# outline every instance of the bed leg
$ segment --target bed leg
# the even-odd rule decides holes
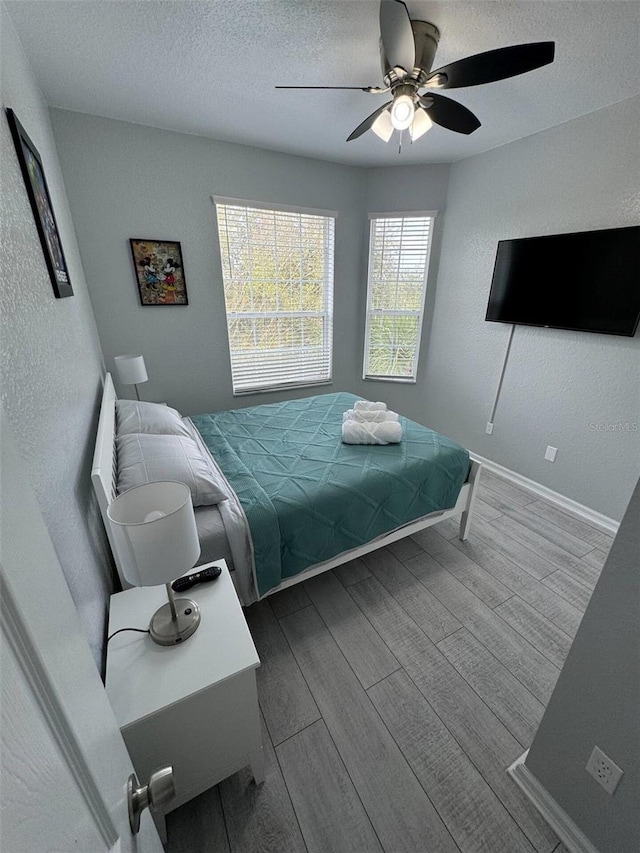
[[[466,507],[461,516],[460,529],[460,533],[459,538],[463,541],[467,539],[469,533],[480,475],[482,467],[480,463],[474,461],[471,465],[468,481],[470,484],[470,489]]]
[[[467,539],[469,531],[472,516],[470,510],[465,510],[462,514],[461,518],[460,527],[460,531],[459,538],[463,541]]]

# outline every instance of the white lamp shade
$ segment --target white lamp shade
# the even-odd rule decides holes
[[[378,116],[378,117],[374,122],[371,129],[384,141],[388,142],[393,133],[394,129],[391,119],[390,111],[386,110]]]
[[[115,356],[114,360],[120,382],[125,385],[139,384],[147,381],[148,377],[143,356],[141,355],[126,354],[124,355]]]
[[[414,119],[410,129],[410,134],[412,141],[415,141],[431,129],[434,124],[424,109],[417,109],[415,113]]]
[[[186,484],[175,482],[159,482],[139,486],[125,492],[114,500],[108,508],[108,516],[128,548],[130,558],[123,569],[126,579],[135,586],[151,586],[170,582],[194,566],[200,554],[200,547],[190,491]]]

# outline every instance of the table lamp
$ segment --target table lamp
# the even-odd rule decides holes
[[[115,498],[109,506],[107,513],[116,533],[124,542],[128,555],[123,571],[126,578],[133,586],[152,586],[165,583],[169,600],[152,615],[149,627],[151,638],[160,645],[173,645],[183,642],[195,632],[200,622],[200,609],[193,600],[185,598],[175,599],[170,582],[193,567],[201,554],[190,491],[185,484],[177,482],[157,482],[134,487]]]
[[[119,380],[124,385],[134,385],[136,396],[139,402],[138,384],[148,381],[148,377],[143,355],[126,354],[115,356],[114,360]]]

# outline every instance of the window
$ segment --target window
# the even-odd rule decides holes
[[[331,381],[334,243],[335,214],[319,211],[268,209],[229,199],[214,199],[216,203],[234,394],[318,384]]]
[[[428,264],[435,213],[414,213],[406,215],[397,214],[393,216],[370,215],[370,243],[364,363],[364,378],[415,382],[427,283]]]

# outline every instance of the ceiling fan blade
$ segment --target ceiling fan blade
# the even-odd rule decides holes
[[[430,78],[436,75],[443,75],[447,78],[438,83],[439,88],[453,88],[473,86],[502,80],[528,72],[553,62],[555,50],[555,42],[538,42],[506,47],[482,53],[462,59],[432,71]],[[425,85],[429,85],[428,79]]]
[[[350,135],[347,139],[347,141],[351,141],[359,137],[371,128],[377,118],[380,115],[391,106],[392,102],[388,102],[365,119]]]
[[[365,87],[349,86],[307,86],[285,85],[276,85],[275,89],[288,89],[321,90],[347,90],[362,91],[374,94],[381,94],[389,91],[389,89],[385,88],[370,86]]]
[[[415,63],[415,43],[408,10],[402,0],[381,0],[379,13],[381,38],[385,56],[391,68],[398,67],[402,68],[408,73],[412,71]]]
[[[433,122],[449,130],[468,135],[474,132],[481,124],[478,118],[467,108],[457,102],[443,96],[431,92],[419,98],[419,103],[426,111]]]

